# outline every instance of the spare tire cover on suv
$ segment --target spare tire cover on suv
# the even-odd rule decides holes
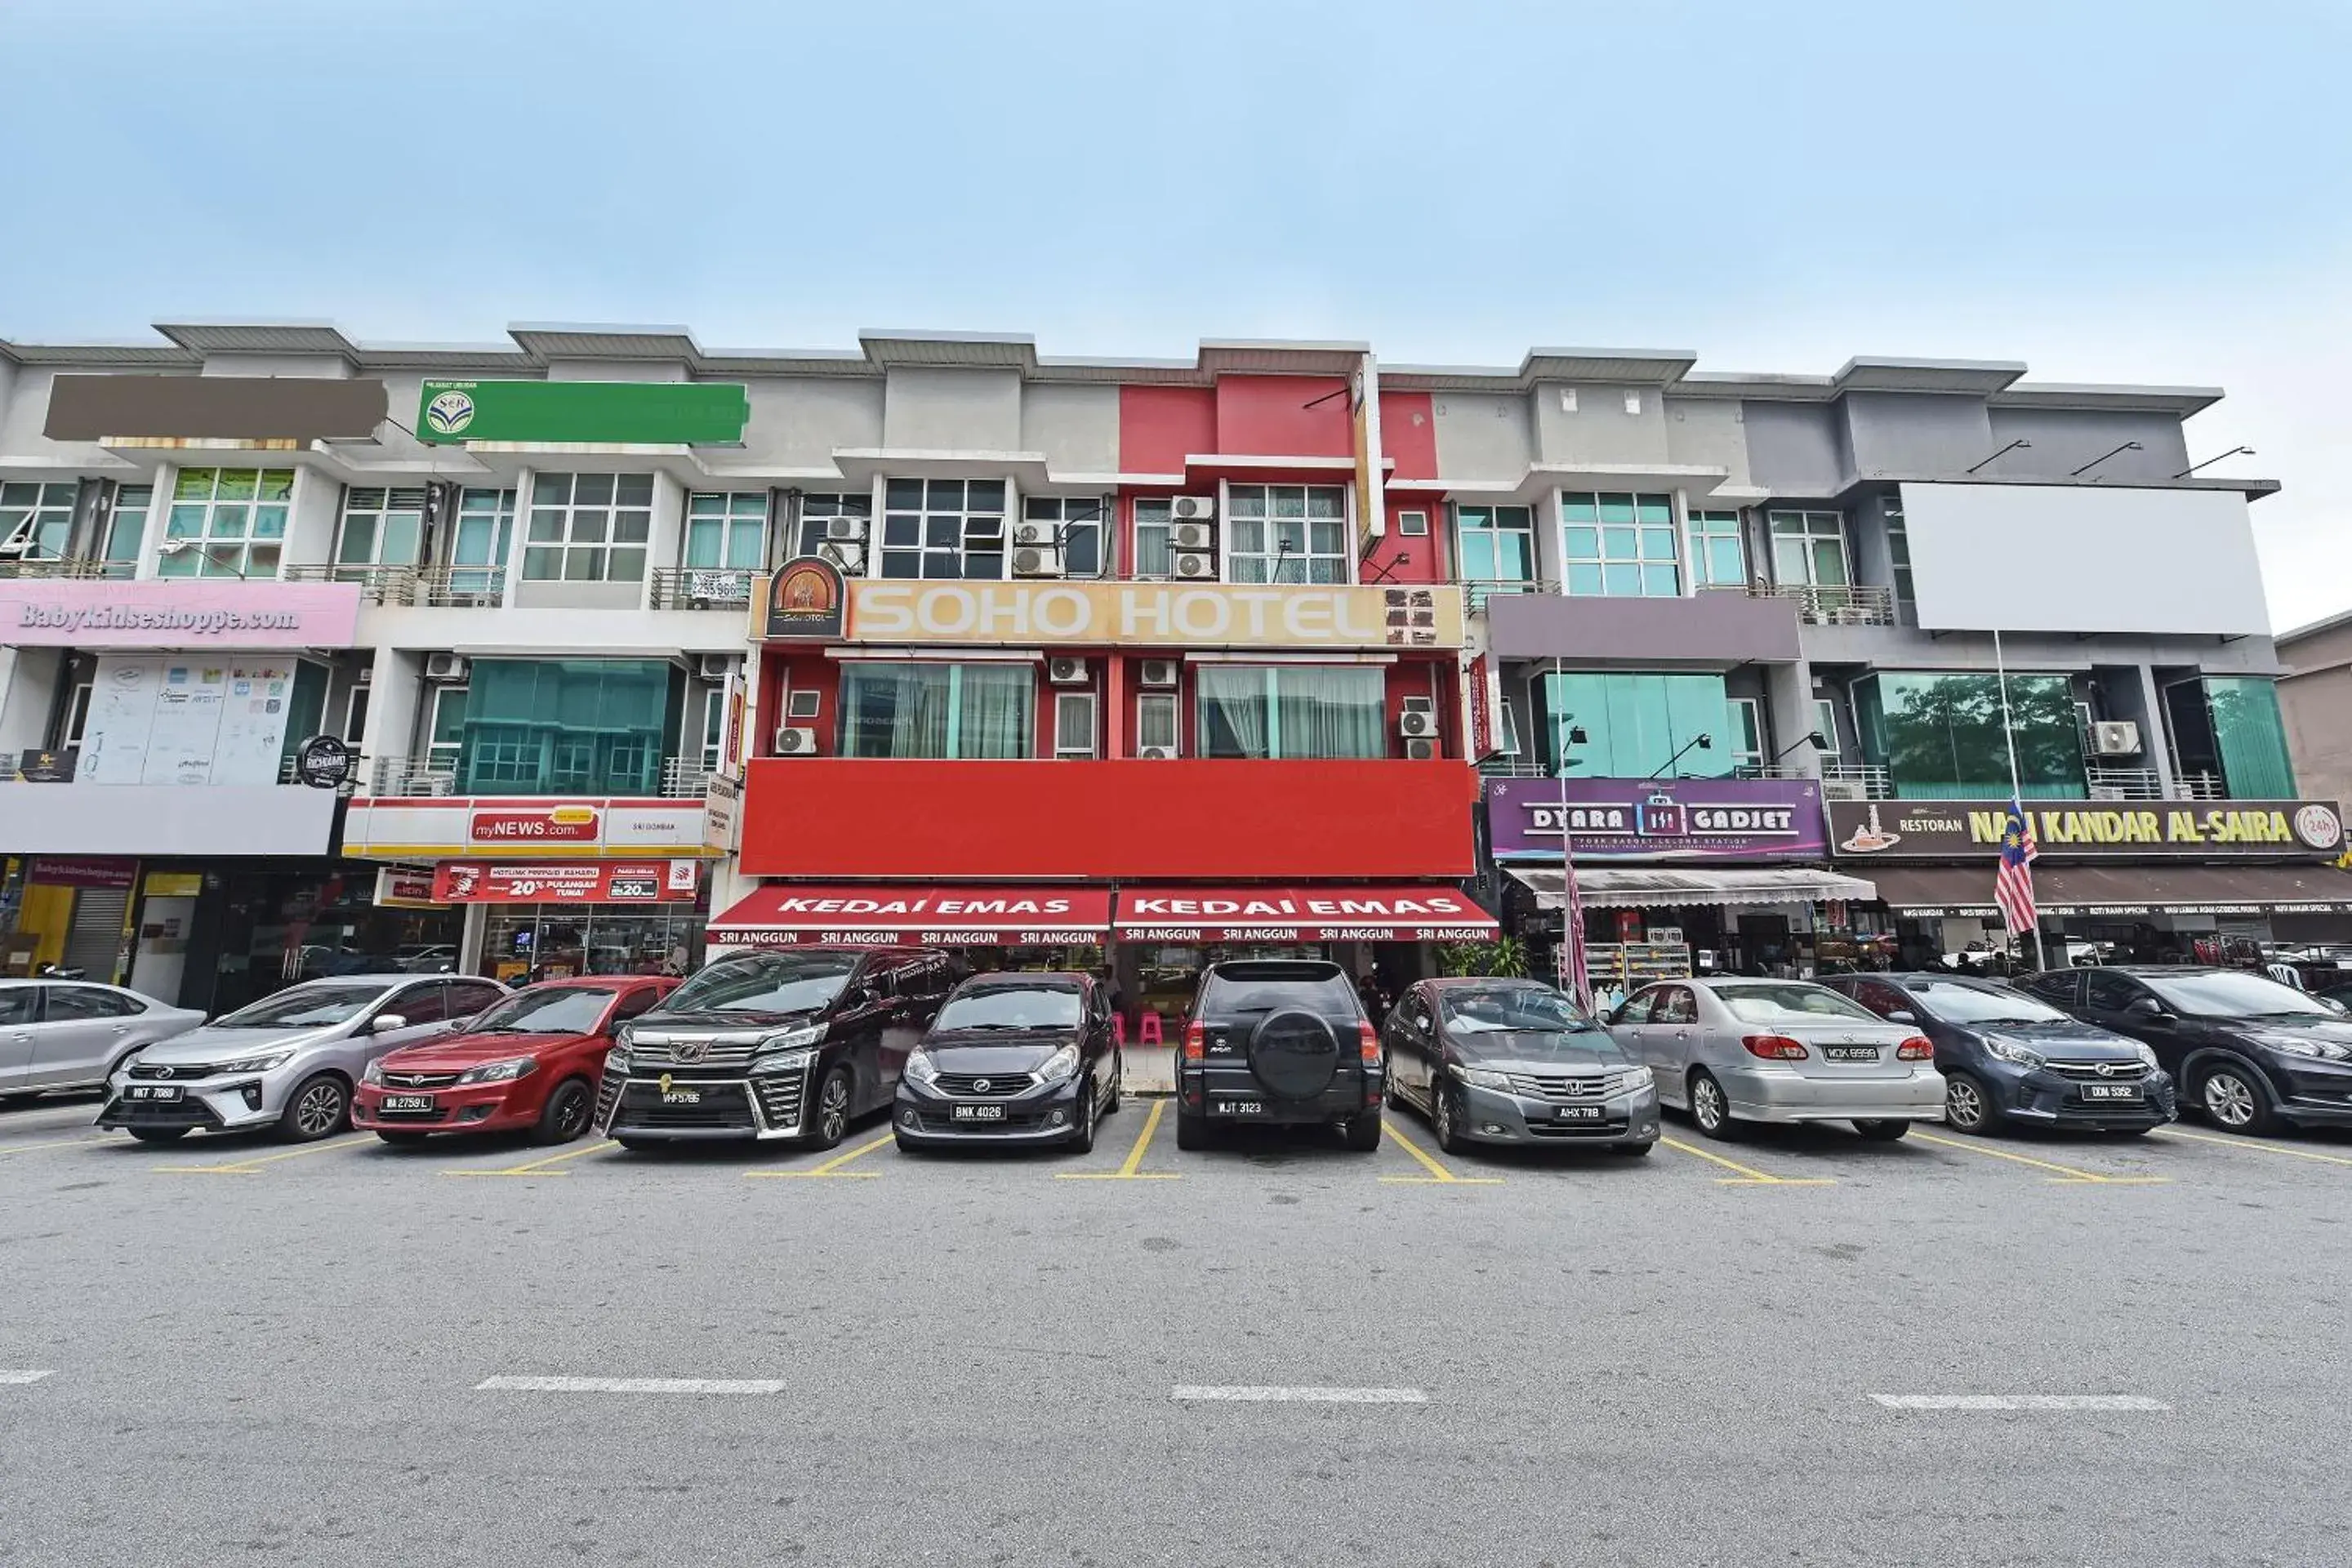
[[[1339,1062],[1339,1043],[1331,1026],[1314,1012],[1286,1007],[1267,1014],[1250,1033],[1248,1062],[1258,1082],[1276,1098],[1297,1100],[1314,1099],[1328,1087],[1336,1076]]]

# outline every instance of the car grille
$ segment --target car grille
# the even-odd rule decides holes
[[[615,1106],[621,1088],[628,1079],[625,1072],[606,1070],[600,1082],[594,1119],[595,1124],[600,1127],[606,1125]]]
[[[954,1133],[959,1135],[985,1136],[1036,1132],[1047,1126],[1044,1114],[1011,1115],[1000,1121],[955,1121],[943,1110],[919,1111],[919,1131],[933,1133]]]
[[[1604,1073],[1568,1074],[1507,1073],[1512,1092],[1523,1098],[1541,1100],[1552,1103],[1573,1103],[1610,1098],[1629,1089],[1633,1081],[1632,1073],[1621,1070]]]
[[[2145,1063],[2136,1060],[2119,1063],[2111,1062],[2105,1065],[2122,1069],[2111,1072],[2102,1072],[2097,1063],[2048,1061],[2045,1065],[2049,1071],[2066,1079],[2085,1081],[2133,1082],[2142,1079],[2147,1074]]]
[[[695,1067],[740,1069],[750,1062],[762,1037],[758,1033],[728,1036],[693,1035],[668,1038],[639,1033],[633,1035],[630,1053],[633,1065],[638,1068]]]
[[[992,1099],[1013,1096],[1032,1088],[1035,1080],[1034,1075],[1026,1073],[975,1075],[941,1072],[935,1077],[932,1087],[941,1093],[961,1096]]]
[[[412,1072],[384,1071],[381,1076],[383,1086],[400,1089],[437,1088],[455,1084],[460,1075],[457,1071],[442,1072]]]
[[[801,1121],[807,1075],[804,1071],[776,1075],[764,1075],[753,1080],[755,1091],[770,1128],[780,1131],[795,1127]]]
[[[201,1080],[214,1075],[216,1069],[208,1065],[190,1064],[150,1064],[133,1061],[129,1069],[129,1077],[134,1079],[168,1079],[188,1081]]]
[[[617,1120],[627,1129],[707,1129],[758,1131],[748,1090],[741,1083],[705,1085],[699,1104],[665,1103],[658,1084],[635,1079],[623,1091]]]
[[[217,1128],[223,1124],[207,1105],[200,1100],[184,1098],[174,1101],[120,1101],[111,1108],[108,1119],[120,1124],[152,1127]]]

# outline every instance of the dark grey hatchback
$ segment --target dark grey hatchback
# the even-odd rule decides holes
[[[1391,1092],[1428,1116],[1441,1149],[1455,1153],[1471,1142],[1596,1144],[1633,1157],[1648,1154],[1660,1135],[1659,1106],[1652,1070],[1631,1060],[1605,1029],[1564,993],[1538,982],[1522,979],[1456,978],[1422,981],[1408,989],[1391,1012],[1385,1034]]]

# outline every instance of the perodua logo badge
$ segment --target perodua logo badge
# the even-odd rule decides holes
[[[2127,1070],[2126,1064],[2113,1061],[2103,1061],[2097,1064],[2097,1071],[2103,1077],[2112,1077],[2116,1076]]]
[[[992,1080],[985,1078],[973,1079],[971,1086],[975,1092],[986,1092],[992,1088]]]

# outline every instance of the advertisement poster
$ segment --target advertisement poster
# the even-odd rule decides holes
[[[267,784],[276,783],[284,750],[294,674],[291,661],[231,661],[210,782],[214,784]]]
[[[142,781],[150,784],[203,785],[209,783],[227,682],[226,666],[213,663],[167,661],[163,667]]]
[[[647,860],[533,863],[444,863],[436,869],[433,884],[433,900],[444,903],[650,903],[691,901],[698,890],[700,864],[691,860]]]
[[[142,782],[163,667],[162,659],[108,657],[100,658],[85,727],[79,773],[82,781],[94,784],[135,784]]]

